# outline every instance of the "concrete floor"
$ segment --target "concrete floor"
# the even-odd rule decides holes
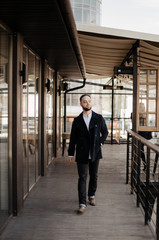
[[[126,154],[126,145],[122,144],[123,145],[103,145],[103,154],[104,158],[100,161],[98,188],[96,195],[97,205],[95,207],[88,205],[86,212],[82,215],[77,215],[76,211],[78,207],[77,188],[77,175],[76,164],[70,164],[68,161],[67,156],[56,159],[53,164],[49,167],[48,173],[46,177],[42,177],[34,188],[25,202],[23,211],[20,216],[12,218],[7,227],[1,235],[0,240],[144,240],[154,240],[154,238],[149,227],[144,225],[144,217],[140,209],[136,207],[134,196],[130,194],[129,186],[125,184]]]

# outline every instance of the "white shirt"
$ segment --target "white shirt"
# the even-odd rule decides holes
[[[89,132],[89,126],[92,115],[92,110],[89,115],[87,115],[83,114],[83,118]]]

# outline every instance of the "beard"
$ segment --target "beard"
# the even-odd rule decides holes
[[[88,108],[87,107],[83,107],[83,110],[85,111],[89,111],[93,108],[92,107]]]

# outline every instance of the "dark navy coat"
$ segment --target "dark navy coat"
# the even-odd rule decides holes
[[[102,157],[101,145],[104,144],[105,139],[107,138],[108,132],[106,124],[104,119],[101,115],[96,113],[92,111],[92,115],[91,120],[89,126],[89,132],[83,118],[83,113],[82,113],[77,117],[73,121],[71,133],[69,146],[68,151],[68,155],[73,157],[76,151],[76,155],[75,160],[80,163],[88,163],[89,154],[89,150],[90,150],[91,156],[91,160],[92,162],[98,159],[101,159]]]

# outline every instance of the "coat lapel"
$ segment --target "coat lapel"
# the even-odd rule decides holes
[[[90,122],[89,129],[90,130],[95,127],[95,126],[97,123],[97,118],[96,114],[92,111],[92,117]]]
[[[79,130],[86,132],[87,135],[88,131],[88,130],[83,118],[83,111],[78,117],[77,127],[81,129]],[[91,120],[89,126],[89,131],[93,128],[94,128],[97,123],[97,117],[96,113],[92,111],[92,115]]]
[[[88,133],[88,130],[83,118],[83,113],[81,113],[78,118],[78,120],[77,127],[81,129],[80,130],[85,132]]]

